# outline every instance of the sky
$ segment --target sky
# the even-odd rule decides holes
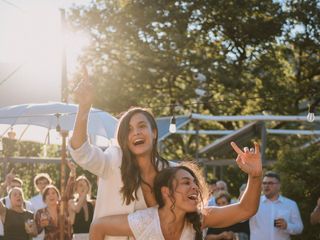
[[[61,64],[63,46],[66,46],[67,54],[67,60],[68,78],[72,80],[72,74],[75,72],[77,64],[77,58],[84,46],[88,45],[89,40],[85,33],[80,31],[76,33],[67,33],[63,38],[60,17],[60,8],[66,9],[74,4],[81,5],[91,2],[87,0],[0,0],[0,107],[29,103],[42,103],[61,100]]]

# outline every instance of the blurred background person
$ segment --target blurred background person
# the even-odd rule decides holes
[[[235,224],[228,227],[220,228],[208,228],[207,235],[205,239],[208,240],[231,240],[235,239],[240,240],[248,240],[250,234],[248,221],[247,221]],[[230,204],[231,202],[231,197],[229,193],[225,191],[219,191],[216,195],[216,202],[217,206],[222,207]]]
[[[217,180],[215,179],[211,179],[207,181],[207,182],[209,193],[208,206],[214,206],[216,205],[215,200],[215,199],[214,195],[217,190],[217,186],[216,184]]]
[[[10,203],[10,208],[6,207],[1,201],[0,204],[0,216],[4,229],[4,235],[3,239],[8,240],[25,240],[29,239],[33,236],[37,236],[37,230],[33,218],[34,218],[33,213],[25,209],[24,198],[22,189],[18,187],[12,187],[9,191],[8,195]],[[7,187],[10,186],[14,178],[13,170],[6,176],[5,182],[0,186],[0,195],[2,195]]]
[[[74,197],[68,201],[68,207],[70,224],[72,225],[73,235],[73,240],[84,240],[89,239],[89,231],[90,227],[93,217],[95,202],[91,197],[91,184],[87,178],[83,175],[78,177],[75,181],[74,186]],[[70,169],[70,175],[69,179],[72,179],[76,177],[76,165],[70,161],[69,161],[68,165]]]
[[[71,228],[70,224],[68,220],[68,215],[66,212],[63,216],[63,220],[59,219],[60,203],[61,198],[59,190],[53,185],[49,185],[44,188],[42,195],[43,195],[43,200],[47,206],[47,207],[38,210],[35,215],[35,221],[37,226],[38,232],[44,231],[45,233],[44,240],[56,240],[60,239],[60,228],[61,224],[64,231],[64,240],[72,240],[71,233]]]
[[[11,169],[11,170],[7,176],[10,180],[11,181],[6,184],[6,189],[7,195],[4,197],[0,199],[0,200],[7,209],[11,208],[11,202],[9,197],[9,193],[12,188],[17,187],[22,189],[23,185],[23,181],[14,174],[14,169]],[[24,201],[24,208],[28,210],[29,211],[33,212],[33,208],[30,202],[25,200]],[[0,220],[0,240],[3,240],[4,238],[4,233],[3,224]]]
[[[34,179],[34,186],[38,194],[29,199],[32,205],[32,209],[35,214],[37,210],[47,207],[43,200],[42,196],[42,192],[47,185],[52,184],[52,180],[48,173],[40,173],[36,175]],[[43,240],[44,238],[44,232],[43,231],[36,237],[32,239],[36,240]]]
[[[256,214],[250,220],[250,228],[251,240],[286,240],[290,239],[290,235],[296,235],[301,233],[303,229],[303,225],[298,207],[296,202],[281,195],[280,192],[281,186],[280,177],[277,173],[270,171],[265,173],[262,184],[263,195],[261,196],[259,208]]]

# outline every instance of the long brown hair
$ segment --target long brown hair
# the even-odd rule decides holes
[[[180,165],[175,167],[171,167],[164,169],[158,173],[155,179],[154,184],[155,197],[160,209],[165,206],[164,200],[162,196],[161,189],[163,187],[168,187],[172,196],[175,190],[173,184],[176,174],[180,170],[184,170],[190,173],[194,179],[196,185],[199,187],[200,207],[203,207],[204,203],[208,196],[208,190],[203,176],[200,169],[195,163],[189,162],[184,162]],[[186,218],[187,222],[191,223],[196,233],[196,240],[203,240],[201,225],[201,215],[197,212],[193,212],[191,213],[186,213]],[[175,200],[171,206],[172,212],[175,205]]]
[[[160,157],[157,149],[158,137],[158,130],[157,125],[155,119],[153,115],[149,110],[143,108],[135,107],[125,112],[120,119],[117,132],[117,140],[119,145],[122,150],[123,156],[122,155],[121,173],[123,185],[120,192],[123,194],[123,201],[128,205],[133,201],[137,199],[137,191],[140,185],[143,180],[141,177],[138,165],[135,157],[129,149],[128,144],[129,123],[134,114],[140,113],[144,115],[147,119],[150,125],[152,130],[155,130],[156,134],[155,138],[153,141],[153,145],[151,157],[151,162],[157,172],[163,167],[167,167],[169,165],[167,161]]]

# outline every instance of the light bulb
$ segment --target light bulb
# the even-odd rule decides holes
[[[9,139],[14,140],[16,136],[16,132],[14,131],[12,127],[11,127],[9,132],[7,134]]]
[[[196,88],[195,91],[195,92],[198,97],[202,97],[206,95],[206,90],[200,88]]]
[[[315,113],[311,112],[309,112],[307,116],[307,121],[309,122],[313,122],[315,119]]]
[[[170,121],[169,132],[171,133],[175,133],[176,131],[176,120],[174,116],[173,116]]]

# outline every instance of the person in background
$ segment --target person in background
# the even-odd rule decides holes
[[[250,236],[251,240],[286,240],[290,239],[290,235],[296,235],[301,233],[303,229],[303,225],[298,207],[296,202],[281,195],[280,192],[281,187],[280,176],[274,172],[270,171],[265,173],[262,184],[263,195],[260,199],[260,205],[257,214],[251,218],[249,222],[250,226]]]
[[[11,169],[11,170],[7,176],[10,180],[6,187],[7,196],[4,197],[0,199],[0,200],[5,207],[9,209],[11,208],[11,203],[9,195],[10,190],[15,187],[21,188],[22,190],[23,185],[23,181],[14,174],[14,169]],[[24,200],[24,208],[29,211],[33,213],[34,213],[33,207],[31,203],[31,202]],[[4,238],[4,231],[2,222],[0,220],[0,240],[3,240]]]
[[[320,196],[317,201],[317,204],[310,216],[310,221],[312,225],[319,224],[320,222]]]
[[[38,194],[29,199],[32,205],[32,209],[35,214],[37,210],[47,207],[43,200],[42,196],[42,192],[45,187],[50,184],[52,184],[52,180],[50,176],[46,173],[40,173],[36,175],[34,179],[34,186],[38,193]],[[32,239],[34,240],[43,240],[44,238],[44,232],[42,232],[36,237]]]
[[[91,184],[87,178],[83,175],[77,178],[74,183],[74,190],[73,192],[74,198],[68,201],[68,207],[70,223],[73,229],[73,240],[84,240],[89,239],[89,231],[91,222],[92,222],[95,204],[95,200],[91,199]],[[70,171],[70,178],[76,178],[76,165],[69,160],[68,164]]]
[[[210,179],[212,180],[208,180],[207,183],[209,191],[208,207],[209,206],[214,206],[216,205],[215,200],[215,199],[214,195],[217,190],[217,186],[216,184],[217,180],[215,179]]]
[[[249,238],[249,225],[248,220],[223,228],[209,228],[207,232],[206,240],[231,240],[235,239],[240,240],[248,240]],[[216,202],[217,206],[221,207],[229,205],[231,202],[231,197],[229,193],[225,191],[219,191],[216,196]],[[239,198],[240,200],[241,202],[241,198]]]
[[[25,209],[24,204],[24,198],[22,189],[18,187],[13,187],[9,190],[8,194],[11,207],[7,208],[1,201],[0,204],[0,217],[4,227],[4,238],[2,239],[9,240],[27,240],[32,237],[37,235],[37,231],[36,226],[33,220],[33,213]],[[0,195],[2,195],[6,188],[11,185],[12,180],[13,181],[14,177],[13,170],[6,177],[5,181],[0,187]]]
[[[60,233],[61,227],[64,231],[64,240],[72,240],[71,231],[71,226],[68,218],[68,214],[66,212],[63,216],[63,220],[59,218],[61,209],[60,208],[60,201],[61,199],[59,190],[53,185],[49,185],[44,188],[42,195],[45,203],[47,207],[38,210],[35,215],[35,220],[39,234],[43,229],[45,233],[44,240],[55,240],[60,239]]]
[[[218,180],[216,183],[216,189],[215,194],[217,194],[221,191],[225,191],[225,192],[229,193],[228,188],[228,186],[226,182],[222,180]],[[235,198],[231,198],[231,203],[236,203],[237,201],[237,199]],[[215,202],[214,204],[216,204]],[[211,206],[210,204],[209,206]],[[214,206],[213,204],[212,206]]]

